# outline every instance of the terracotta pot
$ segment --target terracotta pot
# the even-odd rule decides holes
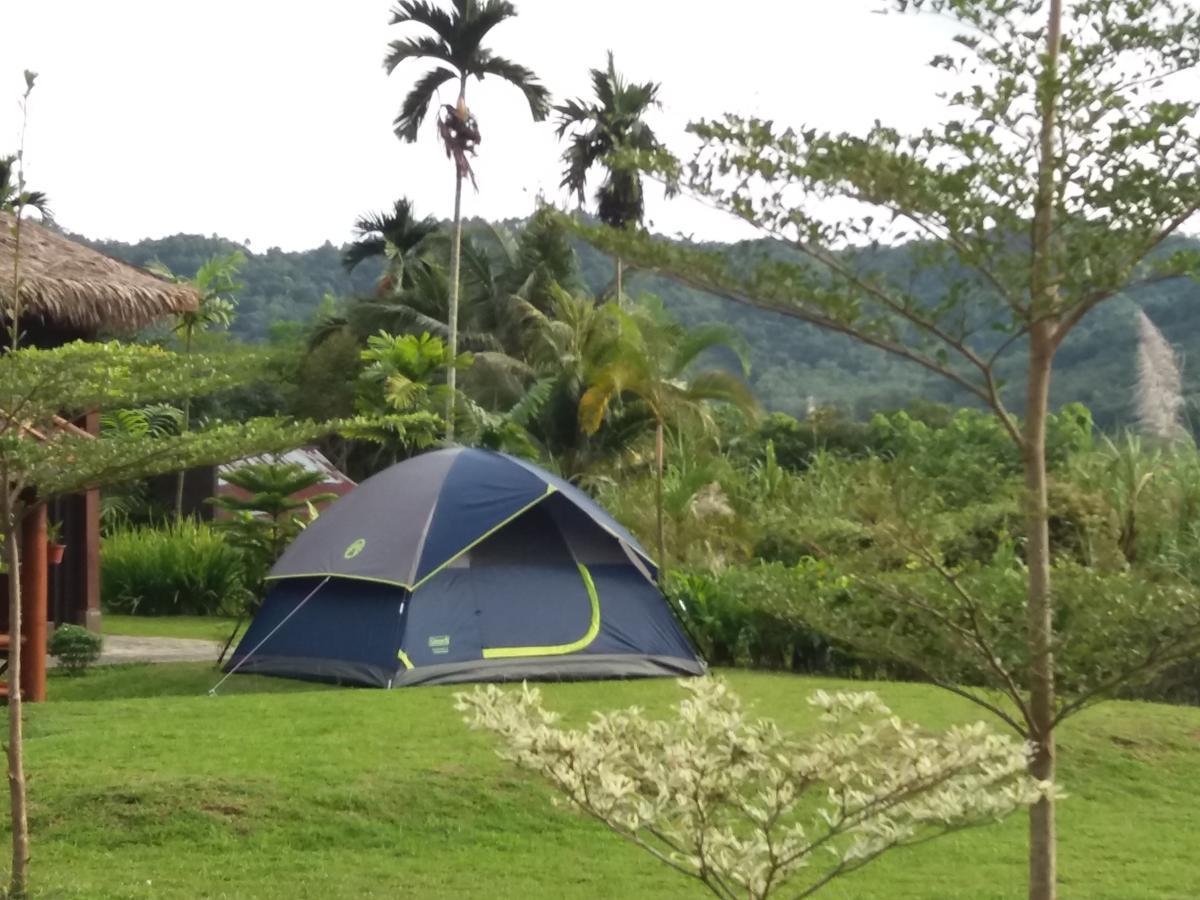
[[[50,542],[47,546],[47,553],[48,563],[52,565],[59,565],[63,560],[67,545]]]

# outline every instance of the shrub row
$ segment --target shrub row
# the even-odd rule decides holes
[[[148,615],[213,615],[237,611],[245,595],[245,564],[239,551],[227,543],[221,535],[205,524],[185,520],[179,523],[156,527],[141,526],[117,532],[105,538],[102,547],[102,596],[105,610],[117,613]]]
[[[904,678],[909,674],[896,667],[863,658],[779,612],[781,595],[802,591],[803,578],[796,577],[800,570],[773,563],[728,568],[717,574],[695,571],[673,572],[666,591],[696,647],[711,666],[743,667],[855,678]]]

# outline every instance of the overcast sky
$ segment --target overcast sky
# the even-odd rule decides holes
[[[84,235],[132,241],[181,232],[224,235],[261,251],[273,246],[296,250],[348,239],[355,215],[407,194],[421,213],[447,218],[452,210],[453,174],[429,122],[416,145],[403,144],[392,135],[391,121],[422,64],[409,61],[388,78],[381,65],[387,42],[404,31],[389,24],[388,0],[212,0],[187,4],[166,0],[0,0],[5,49],[0,56],[0,153],[16,148],[23,68],[40,74],[32,100],[26,145],[28,184],[49,194],[59,222]],[[615,52],[618,69],[634,79],[661,81],[664,108],[650,118],[660,137],[678,152],[688,146],[684,126],[691,119],[735,111],[836,128],[863,128],[876,118],[906,127],[934,120],[941,110],[938,76],[924,65],[951,34],[948,24],[930,17],[877,16],[880,0],[516,0],[519,17],[492,31],[492,48],[534,69],[558,100],[589,93],[588,68],[602,66],[607,48]],[[480,192],[464,196],[464,213],[495,219],[527,215],[539,191],[558,203],[567,199],[559,187],[561,151],[550,123],[532,124],[520,93],[502,84],[471,82],[467,94],[484,136],[475,166]],[[648,217],[656,231],[726,239],[742,236],[741,225],[685,200],[650,199]]]

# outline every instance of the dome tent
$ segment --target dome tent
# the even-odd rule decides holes
[[[385,687],[484,680],[598,678],[701,674],[704,669],[655,583],[655,567],[638,541],[579,489],[525,461],[489,450],[454,448],[425,453],[382,471],[330,506],[287,550],[270,573],[271,590],[225,669]]]

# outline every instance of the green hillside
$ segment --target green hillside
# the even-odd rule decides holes
[[[810,403],[836,406],[860,418],[877,409],[898,407],[919,399],[956,404],[968,403],[969,397],[939,378],[845,338],[780,315],[740,305],[660,278],[634,274],[627,282],[627,291],[656,293],[684,322],[723,321],[737,328],[751,346],[752,382],[764,406],[802,416]],[[1200,315],[1192,306],[1198,288],[1188,280],[1156,285],[1135,298],[1117,298],[1077,327],[1059,354],[1053,393],[1055,403],[1078,401],[1090,406],[1102,427],[1129,421],[1136,360],[1134,316],[1138,302],[1178,348],[1185,363],[1200,355]],[[247,341],[264,341],[275,323],[309,321],[326,295],[347,296],[366,291],[378,276],[378,266],[366,263],[348,277],[340,265],[340,250],[328,242],[319,248],[291,253],[272,248],[261,254],[245,251],[248,259],[241,276],[244,285],[233,333]],[[207,256],[240,248],[234,242],[214,236],[180,235],[130,244],[110,241],[88,242],[107,253],[140,265],[157,259],[178,273],[192,273]],[[583,282],[593,292],[603,290],[612,276],[612,260],[585,244],[576,245]],[[910,254],[903,247],[879,251],[879,265],[890,270],[904,268]],[[762,243],[732,245],[728,251],[735,255],[762,252]],[[935,299],[939,280],[924,275],[919,286]],[[1007,388],[1012,407],[1021,409],[1019,384]],[[1019,357],[1014,353],[1008,369],[1019,372]]]

